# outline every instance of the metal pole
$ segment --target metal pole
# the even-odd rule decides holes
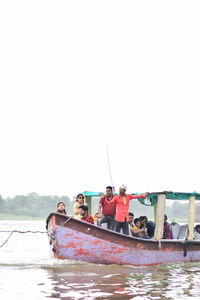
[[[107,153],[108,165],[110,177],[111,182],[112,186],[113,187],[114,187],[112,177],[110,163],[109,157],[108,144],[107,146]]]

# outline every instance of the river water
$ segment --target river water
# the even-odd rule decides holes
[[[96,265],[84,263],[79,263],[71,261],[58,261],[51,257],[47,237],[45,233],[14,233],[5,245],[0,248],[0,300],[15,299],[15,300],[64,299],[132,299],[136,300],[149,299],[189,299],[193,298],[200,299],[200,263],[175,264],[171,265],[163,265],[151,267],[141,267],[110,265]],[[45,221],[0,221],[0,231],[6,230],[33,231],[45,231]],[[0,247],[10,234],[0,232]]]

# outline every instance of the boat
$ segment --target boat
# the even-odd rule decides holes
[[[172,199],[189,199],[194,204],[195,199],[200,199],[200,194],[194,193],[181,193],[164,192],[160,193],[152,193],[148,195],[148,200],[150,204],[156,205],[157,214],[156,223],[156,227],[154,239],[143,239],[118,233],[74,218],[73,217],[54,212],[49,215],[47,219],[47,225],[49,241],[52,255],[58,259],[65,259],[97,264],[113,264],[124,265],[143,266],[174,263],[189,262],[196,262],[200,261],[200,241],[193,240],[193,230],[189,230],[194,227],[194,205],[190,204],[189,217],[188,234],[186,238],[181,240],[177,239],[167,240],[162,239],[164,213],[163,209],[165,201],[169,196]],[[145,204],[143,199],[139,200]]]

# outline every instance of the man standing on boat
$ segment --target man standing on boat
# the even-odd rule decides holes
[[[110,204],[110,202],[113,198],[114,197],[113,193],[113,189],[111,186],[107,186],[106,189],[106,195],[101,194],[101,198],[99,203],[98,212],[101,216],[103,214],[102,218],[100,219],[99,223],[100,227],[103,223],[107,223],[107,229],[109,229],[114,230],[115,222],[116,204],[114,203]]]
[[[140,198],[146,198],[146,197],[148,193],[136,195],[130,195],[126,194],[126,190],[127,188],[123,183],[119,189],[119,195],[114,197],[109,203],[110,205],[115,202],[116,206],[115,225],[115,231],[119,233],[122,228],[123,233],[127,235],[129,235],[129,229],[128,224],[129,218],[128,214],[129,210],[129,204],[130,200]]]

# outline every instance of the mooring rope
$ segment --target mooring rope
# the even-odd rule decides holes
[[[0,231],[0,232],[5,233],[10,233],[10,234],[6,240],[0,245],[0,248],[4,246],[8,241],[14,232],[15,233],[47,233],[47,231],[29,231],[31,230],[27,231],[20,231],[16,230],[10,231],[6,230],[4,231]]]
[[[73,217],[71,215],[65,222],[60,225],[63,226]]]

